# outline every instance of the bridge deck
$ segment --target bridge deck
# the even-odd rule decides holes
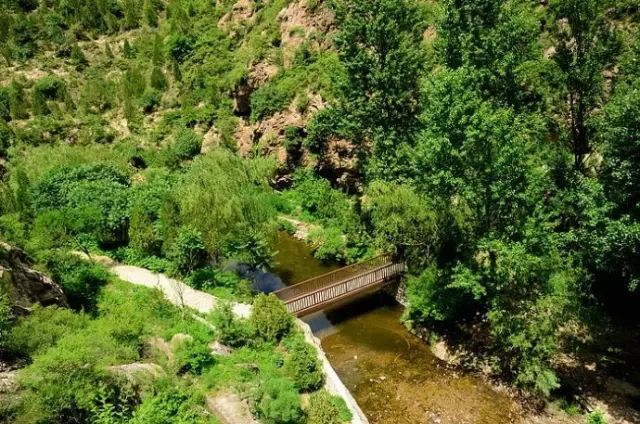
[[[333,303],[349,298],[365,291],[378,288],[394,280],[397,276],[405,271],[405,263],[396,260],[390,255],[382,255],[363,262],[351,265],[304,281],[295,285],[278,290],[274,293],[285,303],[290,312],[295,313],[298,317],[321,309]]]

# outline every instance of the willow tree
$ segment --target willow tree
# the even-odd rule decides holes
[[[223,150],[217,150],[195,159],[182,178],[174,187],[173,198],[177,204],[178,218],[181,223],[191,225],[202,234],[204,245],[212,258],[218,260],[231,257],[256,264],[262,264],[269,261],[271,252],[270,243],[274,234],[273,220],[275,212],[268,187],[268,180],[273,170],[273,164],[266,160],[244,161],[233,153]]]

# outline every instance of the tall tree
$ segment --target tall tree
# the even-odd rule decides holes
[[[375,0],[369,1],[341,0],[334,3],[337,24],[341,30],[335,40],[344,72],[336,80],[339,96],[339,104],[333,111],[332,120],[339,116],[343,133],[365,151],[372,145],[372,154],[368,164],[369,174],[394,176],[397,172],[408,149],[401,145],[411,145],[419,124],[418,119],[420,108],[419,86],[422,75],[425,57],[421,42],[426,25],[420,8],[415,0]]]
[[[574,156],[574,164],[577,169],[583,168],[585,157],[592,152],[592,137],[588,122],[594,111],[601,106],[604,89],[603,70],[613,67],[619,47],[619,42],[615,29],[606,18],[605,13],[606,2],[598,0],[553,0],[550,5],[552,21],[550,31],[555,47],[553,58],[558,67],[563,88],[563,95],[559,102],[558,109],[569,130],[568,138],[571,151]]]
[[[441,5],[443,11],[437,25],[438,37],[434,45],[441,55],[441,59],[447,67],[454,69],[465,68],[467,73],[473,77],[482,95],[504,104],[521,108],[536,108],[542,95],[537,91],[542,88],[538,76],[540,71],[541,48],[538,42],[540,24],[531,2],[527,0],[496,0],[480,1],[458,0],[444,0]],[[538,84],[531,84],[534,78]]]

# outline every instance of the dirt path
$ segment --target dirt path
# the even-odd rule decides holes
[[[168,277],[163,274],[157,274],[143,268],[125,265],[114,264],[109,267],[120,279],[138,285],[159,289],[170,302],[180,307],[186,306],[195,310],[201,313],[206,314],[213,310],[220,301],[215,297],[207,293],[196,290],[185,284],[177,280]],[[233,310],[235,315],[239,317],[248,318],[251,310],[251,306],[247,304],[233,303]]]

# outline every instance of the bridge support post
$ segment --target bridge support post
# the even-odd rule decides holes
[[[396,281],[392,283],[385,286],[382,290],[383,292],[392,297],[400,304],[405,307],[408,307],[408,302],[406,288],[406,279],[400,276]]]

